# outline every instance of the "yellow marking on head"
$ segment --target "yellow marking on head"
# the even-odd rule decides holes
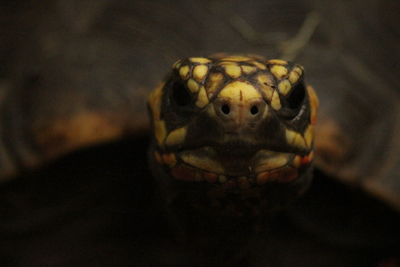
[[[303,149],[307,149],[307,147],[304,138],[298,133],[294,131],[287,129],[285,134],[287,143]]]
[[[271,105],[273,109],[277,110],[281,109],[281,104],[278,92],[276,91],[274,91],[272,97],[271,101]]]
[[[256,155],[258,159],[255,164],[254,169],[256,173],[262,172],[268,170],[276,169],[277,168],[282,167],[288,163],[289,159],[289,154],[283,153],[271,153],[271,151],[262,150],[256,153],[258,154]]]
[[[252,62],[248,62],[250,63],[257,67],[258,69],[265,70],[266,68],[267,67],[263,64],[257,61],[250,61]]]
[[[262,115],[262,118],[267,118],[267,117],[269,113],[269,107],[267,104],[264,109],[264,111]]]
[[[303,72],[303,67],[299,65],[296,65],[292,70],[292,72],[297,72],[295,73],[299,74],[300,77]]]
[[[202,108],[208,104],[209,102],[206,91],[204,87],[205,86],[201,87],[197,97],[197,100],[195,104],[200,108]]]
[[[297,147],[305,149],[307,148],[307,146],[304,139],[301,135],[297,135],[295,139],[294,140],[293,145],[295,145]]]
[[[207,89],[208,95],[208,97],[211,98],[214,94],[221,86],[223,82],[224,77],[222,73],[211,73],[209,76],[209,78],[207,83],[208,91]]]
[[[199,156],[190,152],[191,151],[186,151],[181,153],[180,154],[180,158],[186,163],[192,166],[209,172],[216,173],[224,173],[224,168],[216,161],[208,157],[204,156]]]
[[[192,57],[188,59],[191,61],[191,62],[203,64],[210,63],[211,61],[210,59],[202,57]]]
[[[311,151],[308,156],[308,157],[311,162],[314,158],[314,151]]]
[[[170,132],[167,137],[165,143],[168,146],[172,146],[180,144],[184,142],[186,135],[187,131],[186,127],[181,127]]]
[[[270,72],[271,70],[271,72],[277,79],[281,79],[282,78],[288,74],[288,71],[286,67],[279,65],[274,65],[273,67],[272,65]]]
[[[257,79],[261,87],[262,92],[263,92],[268,100],[271,101],[274,90],[270,85],[274,84],[271,78],[271,77],[265,74],[262,74],[258,75]]]
[[[231,61],[221,61],[217,63],[219,64],[217,65],[221,66],[225,66],[230,65],[239,66],[237,62]]]
[[[162,157],[164,163],[170,167],[171,167],[175,166],[177,161],[176,160],[176,156],[172,153],[166,153],[168,154],[163,154]]]
[[[295,71],[291,71],[289,75],[289,79],[290,83],[295,84],[299,79],[300,75]]]
[[[301,166],[301,162],[302,160],[301,156],[297,155],[296,155],[293,160],[292,162],[292,166],[296,168],[299,168]]]
[[[304,138],[306,142],[307,147],[309,148],[313,147],[312,146],[314,135],[314,127],[311,125],[309,125],[304,134]]]
[[[226,61],[230,61],[239,62],[248,61],[252,59],[250,58],[245,56],[241,56],[235,55],[237,56],[230,56],[222,58],[221,60]]]
[[[288,64],[288,62],[284,60],[278,59],[271,59],[267,61],[269,62],[267,63],[271,64],[286,65]]]
[[[181,65],[181,60],[177,60],[173,65],[173,68],[178,69],[179,69],[179,68]]]
[[[225,72],[232,78],[237,78],[241,76],[241,68],[237,65],[224,65]]]
[[[167,133],[165,125],[165,122],[162,120],[155,120],[153,121],[154,125],[154,134],[157,141],[160,146],[162,146],[162,145]]]
[[[294,131],[287,129],[286,128],[285,134],[286,138],[286,142],[289,144],[293,144],[293,140],[297,137],[295,136],[299,134]]]
[[[208,71],[208,67],[205,65],[198,65],[194,67],[193,74],[194,79],[200,82],[203,80],[206,75]]]
[[[312,86],[307,86],[307,91],[309,96],[311,113],[310,116],[310,120],[312,125],[316,124],[317,118],[317,112],[319,104],[319,101],[317,96]]]
[[[284,79],[286,80],[281,81],[278,86],[279,92],[283,95],[287,95],[291,88],[291,84],[288,80]]]
[[[242,71],[246,74],[250,74],[256,71],[256,68],[253,66],[246,65],[242,65],[241,67]]]
[[[186,65],[181,67],[180,66],[179,73],[182,79],[187,79],[189,76],[189,66]]]
[[[270,159],[266,159],[265,161],[261,162],[256,166],[255,171],[257,173],[269,170],[280,167],[284,166],[287,162],[287,161],[286,157],[280,156],[281,157],[277,157]]]
[[[261,94],[250,84],[240,81],[235,81],[230,83],[221,90],[218,96],[219,97],[229,99],[235,101],[235,102],[246,101],[253,99],[258,99],[262,98]]]
[[[199,84],[194,80],[193,79],[189,79],[187,83],[187,85],[189,89],[192,93],[196,93],[199,89]]]

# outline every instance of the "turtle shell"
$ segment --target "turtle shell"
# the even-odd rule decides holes
[[[49,2],[35,8],[27,8],[12,15],[20,23],[13,26],[15,31],[23,32],[23,38],[10,38],[4,51],[11,51],[2,60],[6,65],[1,85],[0,180],[5,180],[15,176],[19,171],[33,168],[77,149],[98,143],[146,132],[149,127],[145,102],[147,95],[163,78],[177,59],[189,56],[204,56],[217,52],[248,54],[259,54],[269,58],[280,57],[298,62],[304,66],[308,82],[313,85],[320,100],[319,120],[316,129],[316,166],[335,178],[359,187],[400,209],[400,183],[398,176],[400,162],[400,144],[396,136],[400,126],[399,98],[394,85],[393,70],[386,67],[396,59],[388,58],[383,62],[378,58],[386,53],[383,49],[377,49],[374,55],[367,54],[369,50],[378,48],[378,43],[365,44],[364,50],[355,50],[359,46],[350,38],[341,40],[343,49],[339,50],[335,42],[320,45],[327,40],[337,40],[337,35],[349,36],[345,22],[338,22],[336,32],[327,28],[331,24],[328,8],[321,8],[317,11],[327,16],[322,21],[311,14],[306,16],[302,5],[297,9],[287,3],[275,3],[275,10],[294,10],[289,24],[278,23],[268,14],[269,4],[256,0],[257,7],[250,5],[225,6],[183,1],[173,6],[163,2],[120,2],[116,3],[103,2],[94,7],[76,2],[70,8],[73,15],[67,16],[63,7]],[[317,25],[319,20],[321,27],[316,30],[314,37],[299,49],[293,51],[298,38],[305,38],[299,29],[313,23]],[[273,41],[276,32],[284,32],[284,38]],[[239,21],[245,21],[251,29],[244,30]],[[286,46],[276,45],[286,39]],[[154,20],[146,16],[150,11]],[[258,36],[272,36],[270,40]],[[251,30],[259,34],[249,35]],[[298,33],[297,38],[288,39]],[[360,32],[360,39],[366,37]]]

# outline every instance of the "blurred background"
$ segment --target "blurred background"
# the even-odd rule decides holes
[[[33,172],[26,172],[19,177],[0,186],[0,266],[113,266],[117,265],[150,266],[202,265],[207,263],[196,249],[185,249],[171,242],[172,238],[165,226],[166,222],[152,206],[153,185],[146,167],[147,119],[142,115],[145,96],[164,76],[166,72],[177,59],[187,56],[204,56],[218,52],[249,53],[295,61],[305,66],[307,79],[316,88],[329,88],[334,98],[337,88],[345,88],[357,102],[361,98],[370,118],[391,124],[390,109],[374,109],[374,92],[389,92],[388,108],[398,103],[400,64],[400,2],[396,0],[312,1],[257,0],[239,1],[229,0],[181,1],[87,0],[21,1],[1,0],[0,5],[0,103],[6,112],[18,106],[16,113],[24,112],[27,131],[61,114],[67,114],[88,106],[94,111],[106,109],[135,119],[136,135],[122,141],[74,152]],[[400,244],[398,212],[361,190],[348,187],[328,177],[318,179],[304,199],[288,214],[278,215],[265,235],[256,240],[249,257],[237,266],[400,266],[399,254]],[[3,133],[19,115],[2,114]],[[369,127],[371,121],[353,121],[361,132]],[[82,100],[76,101],[72,98],[82,92]],[[335,108],[328,101],[320,106]],[[305,210],[312,219],[301,217]],[[22,129],[15,138],[26,133]],[[332,211],[324,218],[326,209]]]

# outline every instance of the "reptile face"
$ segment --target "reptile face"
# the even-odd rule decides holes
[[[231,192],[239,192],[253,188],[264,187],[270,184],[295,182],[308,172],[313,156],[313,126],[316,119],[317,99],[312,88],[305,85],[302,66],[281,60],[267,60],[253,56],[216,56],[208,58],[189,58],[180,60],[175,63],[171,72],[166,81],[153,91],[149,98],[149,104],[153,128],[154,144],[151,154],[159,168],[172,179],[192,183],[207,183]]]

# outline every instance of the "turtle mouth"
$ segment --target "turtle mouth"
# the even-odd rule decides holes
[[[165,167],[170,176],[180,181],[203,182],[207,182],[213,184],[222,184],[229,187],[249,188],[254,185],[262,185],[271,182],[288,183],[298,179],[311,163],[313,159],[313,150],[306,155],[302,155],[294,153],[278,152],[265,149],[260,149],[251,153],[247,151],[234,150],[228,151],[222,151],[214,147],[206,146],[197,149],[174,152],[169,152],[155,151],[154,156],[157,162]]]

